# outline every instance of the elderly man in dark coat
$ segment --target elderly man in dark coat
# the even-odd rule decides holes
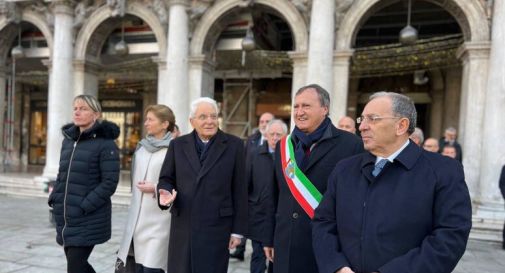
[[[271,227],[275,226],[274,233],[272,228],[265,234],[266,256],[273,261],[275,273],[317,273],[317,267],[312,248],[312,242],[310,222],[321,195],[326,191],[327,178],[337,162],[343,159],[363,151],[363,144],[357,136],[348,132],[335,128],[328,117],[330,102],[329,93],[317,84],[301,87],[295,95],[294,101],[293,118],[296,126],[291,135],[281,140],[276,150],[275,168],[276,174],[278,200],[275,217],[270,213]]]
[[[249,218],[249,224],[248,237],[252,242],[253,251],[251,257],[250,273],[264,273],[266,268],[266,258],[263,250],[266,231],[271,228],[268,224],[267,211],[274,207],[275,201],[273,194],[275,185],[274,158],[276,143],[287,134],[287,126],[281,119],[274,119],[269,122],[265,129],[265,135],[266,139],[265,143],[253,151],[249,159],[246,176],[248,181],[248,189],[249,194],[248,199],[249,208],[248,212]],[[273,265],[269,262],[268,273],[273,271]]]
[[[171,221],[168,260],[168,272],[175,273],[226,273],[228,267],[229,249],[235,248],[246,233],[247,225],[247,187],[244,177],[244,149],[242,140],[218,130],[218,108],[216,102],[209,98],[201,98],[194,101],[191,106],[190,122],[195,130],[191,133],[177,138],[170,144],[160,174],[160,178],[158,186],[160,208],[165,209],[171,206],[172,217]]]
[[[380,92],[373,95],[358,119],[359,128],[367,152],[339,162],[328,179],[328,188],[319,206],[316,210],[313,222],[313,244],[320,273],[367,273],[371,272],[390,273],[451,273],[464,253],[471,226],[471,202],[465,180],[462,166],[458,161],[433,153],[425,151],[409,139],[409,135],[414,130],[417,116],[414,104],[408,97],[396,93]]]

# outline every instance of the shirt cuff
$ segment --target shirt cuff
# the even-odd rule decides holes
[[[244,236],[239,234],[232,233],[231,236],[236,238],[240,239],[244,238]]]

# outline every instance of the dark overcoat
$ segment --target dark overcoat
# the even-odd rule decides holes
[[[171,208],[172,217],[171,221],[168,260],[168,273],[227,273],[229,254],[228,246],[231,234],[245,235],[247,230],[247,187],[244,174],[244,148],[243,141],[236,137],[218,130],[214,140],[210,147],[205,161],[201,165],[195,146],[195,132],[183,136],[173,140],[168,149],[160,174],[158,189],[177,190],[177,196]],[[160,206],[163,210],[168,207]]]
[[[330,176],[328,184],[328,189],[315,213],[313,224],[314,249],[319,267],[321,273],[332,273],[341,267],[348,266],[355,272],[407,273],[451,273],[464,252],[471,227],[471,203],[464,177],[462,165],[456,160],[423,150],[411,141],[408,146],[395,158],[393,163],[387,163],[380,174],[376,178],[371,175],[377,157],[369,153],[364,153],[340,162]]]
[[[90,246],[106,242],[111,236],[111,197],[116,189],[119,178],[119,151],[114,141],[119,135],[119,127],[113,123],[106,121],[96,122],[92,127],[81,134],[78,127],[72,124],[65,125],[62,129],[64,137],[60,156],[59,169],[55,185],[47,203],[52,206],[56,224],[56,239],[59,244],[65,246]]]
[[[267,213],[268,209],[274,206],[274,198],[272,189],[275,185],[274,165],[274,161],[270,152],[269,151],[268,143],[264,141],[263,145],[254,150],[250,156],[246,174],[248,187],[248,216],[249,220],[248,233],[247,237],[253,240],[263,242],[268,227],[267,223]]]
[[[293,197],[284,178],[281,162],[279,143],[276,150],[275,169],[278,188],[278,201],[275,220],[275,232],[273,238],[274,254],[274,272],[279,273],[317,273],[317,267],[312,248],[312,242],[311,219]],[[326,189],[328,177],[338,161],[351,156],[363,152],[363,145],[361,140],[355,135],[345,131],[337,129],[332,125],[330,125],[319,142],[317,142],[310,152],[309,161],[306,168],[302,170],[319,192],[324,193]],[[272,246],[271,240],[266,240],[267,246]]]
[[[499,187],[502,195],[505,200],[505,166],[502,167],[500,178],[499,181]]]

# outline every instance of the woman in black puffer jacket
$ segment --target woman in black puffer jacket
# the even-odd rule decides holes
[[[111,236],[111,197],[116,189],[119,177],[119,151],[114,141],[119,135],[119,127],[114,123],[100,120],[101,106],[95,97],[87,95],[80,95],[74,98],[73,109],[73,123],[66,125],[62,128],[64,138],[60,158],[59,170],[55,186],[47,202],[52,206],[56,222],[56,241],[63,246],[67,259],[67,271],[72,273],[83,272],[95,272],[87,260],[95,244],[105,243]]]

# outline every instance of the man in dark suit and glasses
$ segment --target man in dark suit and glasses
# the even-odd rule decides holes
[[[175,139],[169,146],[160,174],[158,186],[160,208],[165,209],[171,208],[171,220],[168,259],[168,272],[175,273],[201,273],[205,272],[226,273],[228,268],[229,250],[236,247],[247,230],[247,185],[244,178],[244,148],[243,141],[236,137],[220,131],[218,127],[218,110],[217,103],[211,98],[200,98],[191,103],[190,122],[195,131]]]
[[[314,251],[320,273],[368,273],[372,272],[389,273],[450,273],[455,267],[465,250],[472,222],[471,202],[465,180],[462,166],[458,161],[424,150],[409,139],[409,135],[414,131],[417,115],[414,104],[410,98],[401,94],[388,92],[380,92],[372,95],[361,116],[357,119],[365,148],[368,152],[340,161],[328,178],[328,188],[315,212],[312,228]]]

